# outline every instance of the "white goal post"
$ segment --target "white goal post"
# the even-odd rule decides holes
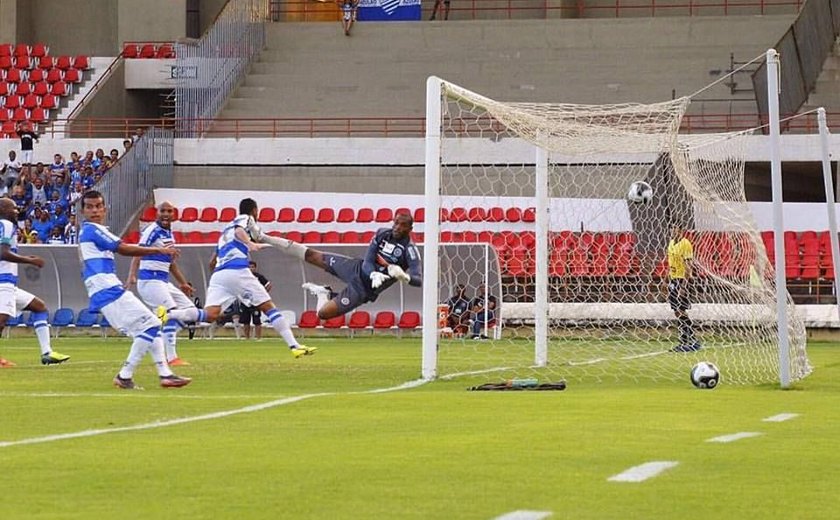
[[[432,76],[427,82],[422,377],[455,377],[620,380],[672,380],[685,378],[691,366],[701,360],[717,363],[727,384],[748,384],[797,381],[810,373],[803,322],[774,269],[745,200],[743,182],[743,140],[739,134],[684,136],[677,134],[690,98],[651,104],[589,105],[499,102]],[[688,321],[676,318],[669,299],[665,249],[675,226],[683,228],[694,249]],[[493,242],[498,280],[482,280],[484,295],[477,294],[476,277],[459,262],[441,262],[444,243],[472,240],[470,233],[483,235],[482,242]],[[453,338],[437,312],[463,280],[469,280],[468,297],[484,296],[472,318]],[[649,204],[633,204],[626,199],[627,187],[640,179],[654,186],[654,198]],[[478,329],[497,321],[506,325],[502,334],[492,338]],[[777,307],[776,290],[784,297]]]

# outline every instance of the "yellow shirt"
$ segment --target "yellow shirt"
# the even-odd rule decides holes
[[[686,262],[693,259],[693,247],[691,243],[687,238],[684,237],[675,243],[673,239],[669,241],[667,252],[669,267],[669,275],[671,279],[686,279]]]

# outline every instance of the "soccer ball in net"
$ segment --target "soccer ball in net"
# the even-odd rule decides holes
[[[705,389],[713,389],[720,383],[720,371],[713,363],[707,362],[698,362],[692,369],[690,373],[690,378],[693,385],[698,388]]]
[[[647,203],[651,201],[653,197],[653,188],[647,182],[641,181],[636,181],[631,184],[627,195],[628,200],[634,203]]]

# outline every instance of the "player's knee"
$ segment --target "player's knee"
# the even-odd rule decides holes
[[[34,298],[26,308],[28,310],[35,312],[46,312],[47,308],[45,304],[42,300],[38,298]]]
[[[6,326],[9,316],[4,314],[0,314],[0,329]]]

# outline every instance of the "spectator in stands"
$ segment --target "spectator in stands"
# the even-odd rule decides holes
[[[131,139],[124,139],[123,142],[124,150],[123,155],[128,152],[128,150],[132,147],[133,143]]]
[[[132,145],[138,141],[142,138],[144,134],[144,130],[142,127],[138,127],[135,132],[135,133],[131,138]]]
[[[52,224],[61,228],[62,232],[69,222],[68,216],[64,209],[62,205],[55,206],[54,211],[48,211],[51,216]]]
[[[104,154],[104,149],[98,148],[95,153],[94,160],[93,158],[92,164],[95,170],[102,168],[106,166],[105,160],[106,158]]]
[[[11,199],[15,202],[19,215],[19,219],[25,219],[29,204],[29,200],[26,196],[26,192],[24,187],[20,182],[13,187]]]
[[[36,220],[33,221],[32,227],[38,234],[38,240],[44,243],[49,240],[53,226],[49,213],[45,209],[37,208],[36,215]]]
[[[472,300],[470,305],[473,317],[472,330],[472,339],[489,339],[483,332],[483,329],[495,321],[495,312],[497,305],[497,300],[495,296],[487,292],[485,284],[481,284],[478,289],[476,295]]]
[[[27,244],[32,244],[37,243],[37,232],[33,228],[31,219],[28,218],[24,220],[23,228],[20,231],[20,242]]]
[[[436,0],[434,5],[432,14],[429,21],[433,21],[436,19],[436,15],[440,6],[443,2],[443,7],[441,10],[444,16],[444,20],[448,20],[448,17],[450,9],[450,0]]]
[[[240,303],[239,323],[243,326],[244,338],[249,340],[250,336],[251,325],[253,322],[254,328],[254,338],[261,341],[262,330],[261,321],[261,312],[256,306],[250,306]],[[271,291],[271,282],[264,276],[256,271],[257,264],[252,259],[249,263],[249,267],[254,276],[258,279],[259,283],[265,287],[266,291]]]
[[[64,229],[64,234],[67,244],[78,244],[78,232],[76,224],[76,217],[73,213],[69,216],[68,223]]]
[[[89,189],[93,186],[94,182],[94,169],[90,166],[85,166],[82,179],[83,185],[85,189]]]
[[[81,162],[84,167],[92,166],[92,165],[94,158],[94,154],[92,150],[87,150],[89,151],[86,151],[85,155]]]
[[[29,189],[29,198],[33,204],[38,204],[42,207],[46,207],[47,203],[50,199],[50,195],[51,195],[45,187],[44,182],[40,177],[37,177],[28,185]]]
[[[470,299],[466,293],[466,286],[463,284],[458,284],[454,294],[447,302],[448,311],[447,320],[447,326],[457,335],[462,335],[466,333],[469,328],[470,308]]]
[[[61,154],[54,154],[54,162],[50,164],[49,169],[51,177],[55,172],[64,172],[66,168]]]
[[[79,180],[74,183],[73,188],[69,196],[69,202],[71,209],[71,214],[75,209],[77,201],[81,199],[84,193],[84,186],[82,180]]]
[[[682,226],[675,225],[672,230],[672,236],[667,247],[667,257],[669,269],[668,302],[679,323],[679,344],[670,350],[674,352],[692,352],[700,349],[701,345],[696,338],[692,322],[687,312],[691,307],[689,282],[692,276],[693,250],[693,245],[685,235]]]
[[[21,162],[17,158],[17,153],[12,149],[9,153],[9,159],[3,162],[2,171],[4,175],[4,180],[3,191],[4,193],[11,189],[18,179],[22,168]]]
[[[63,227],[55,226],[52,230],[47,243],[52,245],[53,244],[67,244],[63,232]]]
[[[38,162],[35,166],[33,171],[30,167],[30,180],[37,176],[42,178],[42,179],[46,177],[46,171],[47,173],[46,167],[43,162]]]
[[[39,135],[33,131],[31,124],[27,121],[17,123],[15,127],[16,132],[21,141],[21,162],[24,164],[32,164],[34,157],[34,142],[39,141]]]
[[[119,151],[116,149],[111,149],[109,153],[109,157],[110,161],[109,167],[112,167],[119,159]]]

